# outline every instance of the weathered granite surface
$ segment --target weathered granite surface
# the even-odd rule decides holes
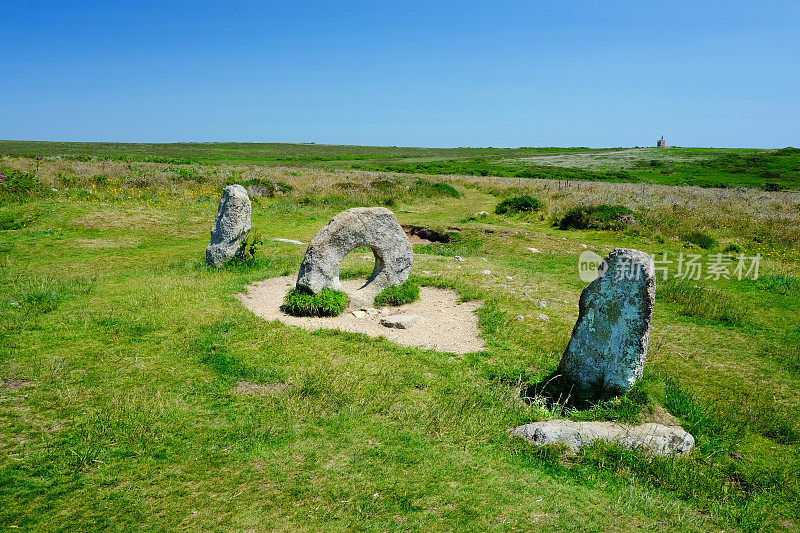
[[[649,255],[637,250],[618,248],[611,252],[600,269],[600,275],[580,294],[579,315],[567,348],[559,364],[559,369],[580,391],[617,394],[626,392],[637,379],[641,378],[646,357],[655,299],[655,275],[653,262]]]
[[[641,448],[650,453],[660,455],[685,455],[691,452],[695,442],[693,436],[681,428],[652,423],[648,423],[637,426],[632,426],[608,422],[579,422],[568,420],[550,420],[520,426],[510,430],[512,434],[519,436],[537,445],[564,443],[574,451],[599,440],[620,445],[627,448]]]
[[[331,221],[316,234],[309,244],[298,274],[297,287],[317,294],[324,286],[336,290],[343,290],[339,278],[339,266],[343,258],[356,247],[367,246],[372,249],[375,259],[375,267],[368,281],[359,291],[360,295],[351,295],[351,306],[372,305],[372,297],[389,286],[401,284],[406,281],[412,268],[413,254],[411,244],[392,211],[382,207],[349,209],[336,215]]]
[[[238,250],[241,242],[246,237],[251,228],[251,202],[245,189],[240,185],[228,185],[223,191],[214,225],[211,231],[211,239],[206,251],[206,263],[212,266],[219,267],[234,257]]]

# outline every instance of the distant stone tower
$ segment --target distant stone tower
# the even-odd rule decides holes
[[[662,148],[666,148],[666,142],[662,133],[661,140],[660,138],[657,142],[657,147]]]

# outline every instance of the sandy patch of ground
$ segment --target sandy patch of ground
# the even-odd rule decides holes
[[[482,301],[459,302],[455,291],[421,286],[420,300],[398,307],[385,307],[378,309],[378,313],[358,318],[349,310],[338,317],[296,317],[288,315],[280,310],[285,295],[295,285],[296,275],[266,279],[248,286],[245,292],[236,296],[249,309],[257,315],[267,320],[278,320],[285,324],[300,327],[308,330],[329,329],[365,334],[374,337],[383,337],[402,346],[413,346],[459,354],[481,351],[484,347],[484,342],[480,335],[476,310],[482,306]],[[422,317],[423,323],[406,330],[389,328],[380,325],[380,318],[397,314],[413,314]],[[364,285],[364,280],[348,280],[341,283],[348,294],[354,293]]]
[[[13,390],[30,386],[31,382],[24,379],[4,378],[0,382],[0,390]]]

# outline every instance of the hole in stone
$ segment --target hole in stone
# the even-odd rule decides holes
[[[370,292],[369,287],[375,277],[379,272],[379,258],[375,250],[368,246],[358,246],[349,252],[342,260],[339,266],[339,279],[345,286],[348,280],[363,279],[367,280],[354,290],[365,295]],[[352,288],[348,291],[353,298]]]

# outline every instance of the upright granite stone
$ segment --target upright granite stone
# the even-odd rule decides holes
[[[611,252],[599,269],[599,275],[581,294],[578,320],[573,330],[571,339],[559,365],[559,369],[581,392],[605,395],[624,393],[641,377],[646,356],[655,298],[655,275],[653,262],[649,255],[637,250],[618,248]]]
[[[317,294],[324,286],[336,290],[343,290],[339,278],[339,267],[343,258],[356,247],[367,246],[372,249],[375,259],[375,265],[371,276],[367,282],[359,291],[361,295],[351,295],[351,305],[371,305],[371,297],[389,286],[401,284],[406,281],[412,268],[413,254],[411,244],[392,211],[383,207],[353,208],[338,214],[314,236],[308,247],[298,275],[296,287]]]
[[[217,268],[233,258],[238,250],[241,242],[247,235],[251,228],[251,202],[245,189],[240,185],[228,185],[223,191],[214,225],[211,231],[211,240],[206,252],[206,263]]]

